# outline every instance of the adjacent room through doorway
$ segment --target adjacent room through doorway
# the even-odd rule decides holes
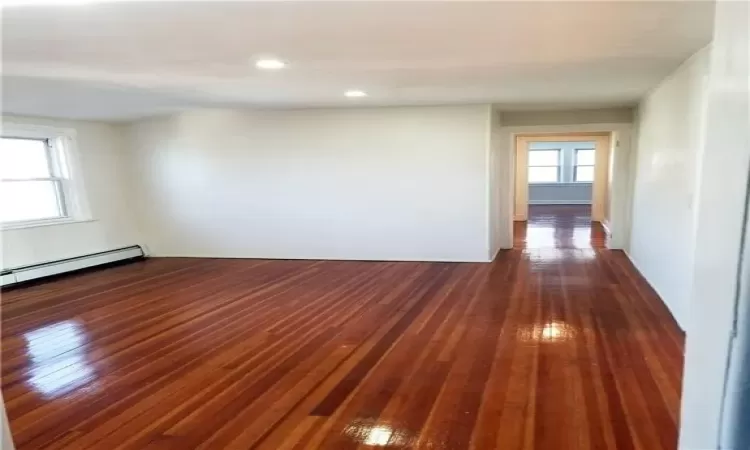
[[[608,167],[610,147],[610,136],[605,134],[598,135],[567,134],[563,135],[541,135],[519,136],[516,140],[516,186],[514,220],[514,246],[525,248],[555,247],[560,248],[588,248],[606,245],[606,223],[608,215]]]

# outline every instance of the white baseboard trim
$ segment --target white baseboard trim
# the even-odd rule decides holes
[[[499,247],[493,251],[490,252],[490,258],[488,262],[492,262],[495,260],[502,249],[502,247]]]
[[[5,286],[51,276],[124,260],[138,258],[146,256],[140,246],[133,246],[124,248],[118,249],[56,261],[8,269],[2,275],[0,279],[0,286]]]
[[[338,256],[302,255],[274,255],[270,254],[242,255],[207,253],[185,253],[157,252],[155,253],[149,253],[148,258],[175,258],[218,259],[273,260],[290,260],[313,261],[349,261],[372,262],[427,262],[450,263],[489,263],[488,254],[480,258],[439,258],[433,257],[429,258],[409,257],[377,257],[355,256],[348,257]]]
[[[15,276],[11,273],[6,273],[8,274],[2,274],[0,277],[0,286],[3,286],[12,284],[16,282],[16,280]]]

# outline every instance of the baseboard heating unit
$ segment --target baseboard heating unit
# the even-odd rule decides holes
[[[144,258],[145,254],[143,250],[139,245],[127,247],[70,258],[38,264],[0,270],[0,286],[8,286],[31,281],[75,271],[108,264]]]

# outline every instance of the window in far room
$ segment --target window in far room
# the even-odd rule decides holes
[[[560,181],[560,155],[561,153],[559,149],[529,150],[528,155],[528,169],[529,167],[528,180],[531,183],[555,183]]]
[[[594,182],[594,177],[595,151],[592,149],[575,149],[575,156],[574,179],[575,182]]]
[[[81,218],[81,194],[72,180],[65,144],[66,138],[60,135],[31,132],[17,132],[4,126],[3,134],[0,138],[0,225],[5,228],[21,227],[65,222]]]
[[[540,141],[528,143],[528,184],[592,184],[594,180],[595,152],[595,143],[587,141],[576,142],[572,141]]]

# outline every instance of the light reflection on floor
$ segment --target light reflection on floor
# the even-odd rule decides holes
[[[600,223],[591,222],[590,207],[582,205],[558,205],[554,206],[540,205],[533,205],[529,207],[528,221],[514,223],[514,247],[527,250],[531,254],[537,253],[530,250],[543,249],[558,250],[549,252],[545,255],[557,259],[565,255],[559,250],[566,249],[592,249],[605,247],[606,235]],[[595,252],[573,253],[567,254],[579,258],[583,255],[593,257]]]
[[[36,391],[46,398],[53,398],[62,396],[87,384],[96,379],[96,373],[88,362],[86,352],[86,335],[82,325],[75,321],[67,320],[29,332],[24,335],[31,361],[30,376],[28,382]]]
[[[552,226],[547,226],[529,225],[526,231],[526,236],[527,248],[536,247],[555,247],[558,243],[565,242],[567,247],[582,248],[591,248],[591,228],[576,228],[568,230],[561,230]]]
[[[548,284],[562,291],[576,284],[587,285],[591,283],[585,270],[574,274],[562,272],[561,261],[596,259],[598,249],[604,245],[604,234],[599,225],[592,226],[586,208],[573,207],[566,214],[565,208],[553,207],[552,211],[541,208],[532,208],[528,222],[515,225],[516,246],[529,261],[528,270],[532,275],[529,284],[538,289]],[[57,398],[69,395],[74,391],[83,392],[96,389],[98,375],[88,360],[88,337],[85,325],[75,320],[66,320],[23,334],[30,361],[28,384],[44,398]],[[422,434],[418,426],[395,423],[376,417],[365,419],[359,418],[344,426],[343,435],[361,447],[416,448],[449,448],[438,436]],[[554,352],[574,345],[581,326],[566,322],[560,312],[550,313],[548,308],[544,315],[521,325],[511,331],[518,341]],[[539,304],[550,299],[539,296]]]
[[[406,448],[413,437],[413,434],[403,429],[398,429],[389,423],[372,420],[361,419],[351,422],[343,432],[351,439],[365,446],[376,447],[383,447]]]
[[[596,260],[597,249],[605,246],[606,235],[600,224],[591,221],[589,206],[577,205],[558,205],[552,206],[534,205],[529,207],[528,221],[514,223],[514,243],[516,248],[521,250],[530,263],[528,267],[530,274],[545,274],[535,279],[539,286],[564,286],[587,285],[592,283],[585,274],[567,274],[560,272],[561,263],[568,261],[585,262]],[[549,344],[566,342],[575,338],[578,329],[562,320],[550,318],[543,326],[537,325],[519,328],[517,332],[518,340],[526,342],[537,342]]]
[[[531,273],[545,272],[545,276],[536,278],[536,282],[544,284],[546,280],[556,287],[562,285],[587,284],[591,282],[584,276],[572,276],[559,273],[560,263],[564,261],[591,261],[597,257],[596,249],[604,246],[605,235],[601,225],[590,222],[590,207],[577,205],[575,206],[530,206],[529,218],[528,222],[516,222],[514,229],[515,247],[522,250],[526,258],[530,261],[529,268]],[[405,430],[391,423],[369,419],[360,418],[348,424],[343,433],[362,447],[415,448],[413,444],[418,441],[418,448],[449,448],[432,439],[435,436],[426,436]],[[559,318],[549,318],[541,325],[536,324],[516,328],[517,338],[521,342],[550,345],[563,345],[575,341],[579,329]]]

